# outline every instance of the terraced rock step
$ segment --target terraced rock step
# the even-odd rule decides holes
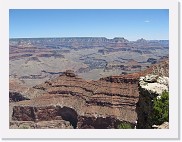
[[[31,121],[35,122],[46,121],[51,121],[56,120],[58,116],[65,120],[69,121],[73,128],[117,128],[117,125],[122,122],[126,122],[131,123],[133,127],[137,118],[135,110],[139,95],[137,89],[137,84],[129,83],[118,83],[108,82],[104,80],[92,81],[85,81],[84,79],[77,77],[73,72],[69,71],[64,73],[57,78],[45,82],[45,83],[35,86],[34,89],[46,92],[41,95],[30,100],[23,101],[17,102],[13,108],[12,119],[14,121]]]

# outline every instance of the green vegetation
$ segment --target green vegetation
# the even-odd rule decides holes
[[[23,129],[29,129],[29,126],[25,125],[22,125],[18,128]]]
[[[123,122],[118,125],[118,129],[132,129],[132,128],[131,124]]]
[[[154,101],[153,113],[152,118],[153,124],[159,125],[166,121],[169,122],[169,93],[165,91],[164,91],[161,96],[161,97],[157,99],[157,97]]]

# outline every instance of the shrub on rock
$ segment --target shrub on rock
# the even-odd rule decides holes
[[[154,100],[153,115],[152,119],[153,119],[154,124],[159,125],[163,123],[164,122],[169,122],[169,93],[166,91],[164,91],[160,97],[158,97]]]

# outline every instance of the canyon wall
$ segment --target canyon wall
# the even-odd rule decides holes
[[[68,121],[73,128],[92,128],[96,129],[113,128],[117,128],[119,124],[123,122],[131,124],[132,128],[134,128],[137,119],[136,108],[136,104],[138,100],[138,87],[137,83],[126,83],[122,80],[120,83],[110,82],[104,80],[92,81],[85,81],[84,79],[77,77],[72,71],[68,71],[53,80],[49,80],[42,84],[36,86],[32,89],[41,90],[45,91],[43,94],[34,98],[27,100],[16,102],[13,107],[12,112],[12,120],[11,125],[17,124],[18,122],[29,121],[36,123],[41,122],[58,120],[63,121]]]

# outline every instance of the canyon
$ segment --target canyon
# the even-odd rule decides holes
[[[141,97],[139,86],[140,77],[151,74],[163,77],[169,77],[168,41],[153,40],[149,41],[142,39],[135,41],[129,41],[123,38],[116,38],[112,39],[102,38],[93,38],[58,38],[36,39],[10,39],[10,73],[9,78],[10,124],[10,128],[22,128],[45,129],[49,128],[66,129],[118,129],[118,126],[123,123],[130,124],[132,128],[146,128],[137,126],[139,124],[143,125],[144,121],[140,119],[143,115],[137,112],[137,107]],[[139,120],[138,124],[135,122]]]

